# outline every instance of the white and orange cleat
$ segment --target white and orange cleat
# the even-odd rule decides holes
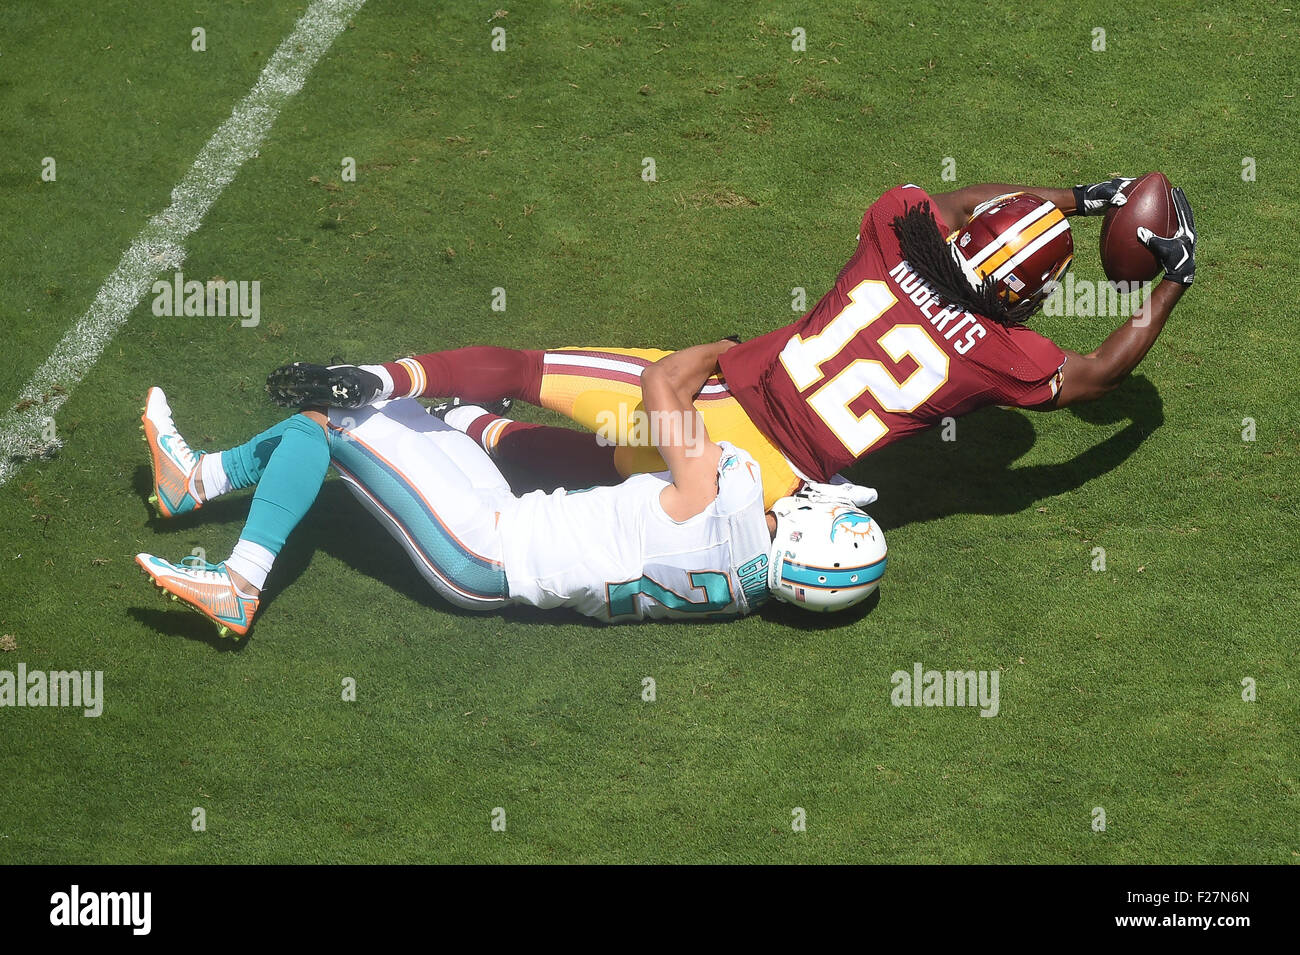
[[[203,615],[216,624],[219,636],[242,636],[248,633],[259,604],[259,597],[248,597],[239,593],[229,575],[224,564],[212,565],[194,555],[183,558],[180,566],[150,554],[141,553],[136,556],[136,563],[154,583],[174,600],[182,602]]]
[[[175,427],[166,397],[161,388],[151,387],[147,393],[141,427],[150,451],[150,460],[153,477],[153,492],[147,500],[155,505],[160,516],[168,518],[197,509],[202,503],[197,494],[194,485],[202,455],[190,449]]]

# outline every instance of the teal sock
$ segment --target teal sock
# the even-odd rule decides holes
[[[295,415],[280,422],[241,445],[222,452],[219,460],[230,484],[230,490],[252,487],[258,484],[272,456],[285,434],[291,430],[296,430],[304,423],[318,431],[322,431],[315,423],[301,415]]]
[[[328,442],[324,429],[312,420],[300,415],[294,415],[243,445],[222,454],[222,464],[235,487],[257,486],[241,539],[253,542],[278,555],[289,534],[311,507],[325,478],[330,459]]]

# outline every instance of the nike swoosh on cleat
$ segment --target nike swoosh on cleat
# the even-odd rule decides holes
[[[156,439],[160,447],[168,457],[174,461],[178,460],[171,447],[171,436],[161,432]]]

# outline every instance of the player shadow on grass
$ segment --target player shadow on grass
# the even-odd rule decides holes
[[[1081,420],[1071,426],[1083,429],[1129,422],[1124,428],[1071,459],[1057,464],[1013,467],[1013,463],[1033,448],[1036,438],[1034,413],[990,409],[959,422],[959,441],[942,442],[938,431],[893,444],[866,459],[850,476],[879,489],[881,499],[870,510],[887,530],[956,513],[1012,514],[1031,506],[1038,500],[1065,493],[1122,464],[1163,421],[1161,397],[1148,379],[1137,375],[1105,398],[1064,412]],[[431,610],[476,619],[484,615],[454,607],[442,599],[415,569],[405,551],[381,529],[337,479],[326,482],[307,520],[296,531],[277,560],[261,613],[309,567],[314,552],[321,551]],[[821,631],[855,626],[871,613],[882,599],[880,589],[861,604],[838,614],[817,614],[770,599],[758,614],[762,619],[801,631]],[[496,613],[503,619],[534,625],[606,626],[599,621],[572,611],[511,607]],[[517,494],[532,488],[527,475],[508,475]],[[705,621],[661,620],[657,624],[689,625]]]
[[[195,613],[185,609],[177,602],[168,602],[166,609],[132,605],[126,611],[136,622],[160,635],[170,639],[178,637],[206,644],[220,652],[241,652],[248,638],[241,637],[237,640],[219,637],[214,624]]]
[[[277,559],[260,602],[258,617],[264,620],[281,593],[290,589],[308,570],[317,551],[331,555],[358,572],[378,580],[424,606],[458,615],[479,616],[444,602],[414,568],[405,552],[365,511],[337,477],[331,476],[324,484],[305,520],[294,530]],[[221,541],[232,540],[247,517],[252,492],[233,494],[205,504],[200,510],[168,519],[157,518],[150,507],[149,527],[160,538],[157,552],[171,558],[177,548],[187,549],[195,539],[208,542],[208,559],[216,561]],[[236,640],[218,637],[213,624],[175,602],[166,602],[161,608],[136,605],[127,609],[134,619],[155,631],[199,641],[223,651],[241,650],[257,633],[256,625],[248,636]],[[147,465],[136,469],[133,482],[142,501],[152,489],[152,475]]]
[[[135,468],[132,482],[136,498],[147,511],[147,524],[157,540],[151,545],[154,553],[180,559],[180,555],[171,553],[178,548],[190,548],[195,537],[214,541],[220,531],[203,525],[229,521],[243,522],[247,515],[248,500],[243,501],[242,514],[237,500],[219,500],[196,512],[169,519],[161,519],[145,499],[154,491],[151,468],[146,464]],[[135,575],[141,586],[140,596],[126,608],[126,613],[138,622],[156,633],[205,643],[220,652],[241,651],[246,641],[218,637],[214,624],[170,598],[137,570]]]
[[[1104,398],[1040,417],[1033,412],[989,408],[958,421],[956,440],[944,442],[939,429],[895,443],[868,457],[849,472],[849,478],[876,488],[881,498],[868,509],[887,532],[911,524],[939,519],[954,514],[1004,515],[1020,512],[1041,500],[1068,493],[1121,465],[1163,422],[1163,403],[1154,385],[1144,376],[1133,376]],[[1036,428],[1065,414],[1080,419],[1070,425],[1086,440],[1093,430],[1126,421],[1125,427],[1064,462],[1013,467],[1014,462],[1030,451],[1036,441]]]

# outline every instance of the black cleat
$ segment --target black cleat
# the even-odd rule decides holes
[[[426,408],[429,414],[441,420],[445,420],[446,414],[453,409],[464,405],[477,404],[489,413],[502,417],[506,416],[513,405],[513,399],[506,397],[490,402],[470,402],[457,397]]]

